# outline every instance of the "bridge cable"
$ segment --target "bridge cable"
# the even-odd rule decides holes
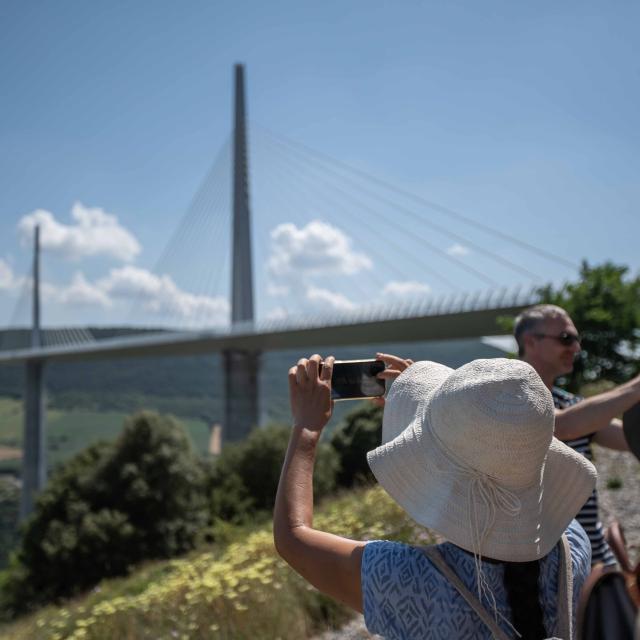
[[[227,261],[230,248],[231,222],[231,203],[229,189],[231,181],[230,152],[222,165],[226,170],[220,174],[219,196],[211,206],[209,212],[209,219],[215,223],[211,227],[211,231],[208,235],[208,240],[207,244],[217,250],[215,256],[218,267],[208,271],[203,293],[211,299],[222,298],[222,293],[219,288],[222,276],[227,271]],[[207,309],[203,306],[198,316],[198,325],[207,326],[207,319],[204,323],[200,320]]]
[[[211,171],[200,189],[200,198],[194,204],[192,208],[192,215],[185,222],[183,230],[184,242],[177,242],[174,247],[174,255],[178,257],[180,262],[184,260],[182,256],[183,252],[188,252],[188,262],[197,262],[196,258],[197,254],[196,240],[202,242],[208,235],[208,230],[214,221],[210,214],[213,204],[219,197],[219,185],[218,174],[225,163],[220,155],[217,164]],[[207,274],[207,270],[198,269],[194,271],[198,275],[190,280],[190,289],[187,293],[196,297],[200,294]],[[176,305],[173,309],[172,323],[177,326],[181,326],[185,318]],[[186,316],[187,322],[193,322],[193,318]],[[178,286],[179,280],[175,280]]]
[[[222,243],[224,253],[222,259],[214,260],[215,268],[199,270],[200,276],[198,285],[192,289],[196,296],[208,298],[214,300],[218,295],[218,287],[220,279],[226,268],[226,254],[228,243],[221,239],[227,236],[230,217],[230,209],[228,195],[230,182],[229,163],[229,147],[227,144],[218,169],[212,177],[209,196],[206,202],[201,203],[203,219],[203,224],[197,231],[198,239],[205,249],[204,264],[212,264],[211,257],[219,258],[219,254],[214,252]],[[192,326],[201,325],[203,315],[208,312],[206,305],[202,305],[190,322]],[[189,250],[194,251],[192,245]]]
[[[346,218],[353,219],[356,215],[351,208],[347,208],[342,200],[327,197],[326,191],[321,191],[318,187],[318,183],[299,171],[295,179],[286,181],[288,189],[295,188],[300,189],[299,182],[307,182],[316,191],[323,193],[324,199],[330,203],[329,210],[338,209],[343,212],[342,219]],[[410,258],[418,263],[422,269],[441,281],[450,288],[459,290],[458,286],[434,269],[415,257],[414,253],[409,253],[406,246],[401,246],[388,237],[384,238],[385,245]],[[399,278],[406,278],[406,273],[400,270],[394,262],[386,259],[383,253],[378,253],[374,250],[370,250],[371,245],[361,235],[358,240],[375,258],[375,262],[380,264],[390,272],[394,272]],[[359,230],[365,234],[374,235],[379,246],[380,235],[375,232],[369,224],[359,224]],[[334,222],[333,217],[324,212],[321,216]],[[340,227],[339,222],[336,226]]]
[[[321,285],[318,287],[329,290],[333,289],[336,294],[340,287],[336,287],[336,282],[344,283],[344,278],[332,274],[323,276]],[[290,196],[292,188],[299,193],[303,193],[297,184],[296,180],[267,180],[265,174],[263,174],[266,184],[281,185],[283,182],[287,184],[287,195]],[[288,213],[294,209],[290,199],[284,200],[284,189],[276,189],[277,199],[283,205],[279,210],[286,209]],[[370,297],[370,292],[362,286],[362,279],[359,277],[355,277],[350,282],[359,292],[365,299]],[[270,162],[264,164],[272,171],[274,168],[273,157],[272,154],[269,158]],[[380,286],[383,283],[375,273],[371,274],[377,281]],[[290,311],[284,301],[281,306],[285,306],[288,316]],[[287,178],[291,175],[285,174]],[[308,194],[302,194],[306,195],[308,201]],[[323,217],[329,218],[328,215]]]
[[[223,186],[228,160],[220,162],[220,171],[211,176],[208,197],[200,203],[200,217],[197,224],[194,218],[193,230],[199,245],[204,245],[205,249],[209,251],[216,246],[219,233],[224,221],[221,221],[221,216],[216,215],[219,203],[224,199],[224,191],[227,190]],[[196,271],[199,275],[198,281],[191,280],[190,290],[188,294],[198,298],[214,298],[210,293],[210,287],[214,274],[219,273],[224,267],[216,262],[216,267],[212,269],[197,269]],[[196,304],[196,315],[187,318],[187,326],[195,327],[199,325],[203,314],[206,310],[203,304],[199,310]],[[199,263],[196,243],[192,243],[184,248],[189,252],[188,261]],[[207,258],[205,264],[212,264],[211,260]]]
[[[442,281],[452,289],[461,289],[443,276],[440,272],[433,269],[430,265],[426,264],[407,251],[407,246],[400,246],[392,242],[389,237],[384,237],[385,244],[391,243],[399,252],[411,258],[418,263],[423,270],[430,273]],[[362,203],[363,202],[342,189],[336,187],[337,190],[360,207],[366,212],[374,214],[383,222],[397,230],[396,225],[383,214]],[[317,186],[317,182],[308,177],[303,173],[299,173],[299,178],[312,184]],[[344,203],[337,204],[343,211],[347,212],[347,217],[355,218],[355,214],[350,213],[352,210],[344,207]],[[371,233],[375,233],[369,225],[365,225],[359,224],[360,231],[365,229]],[[447,259],[452,259],[456,262],[456,266],[460,266],[459,262],[454,257],[447,255]],[[406,273],[401,272],[396,266],[396,270],[402,277],[406,277]],[[416,241],[416,237],[412,234],[408,236],[411,240]],[[406,231],[400,229],[399,231],[407,235]],[[328,181],[324,183],[334,187]],[[441,253],[441,249],[437,248],[437,253]],[[289,157],[285,155],[284,158],[289,161]],[[481,279],[485,280],[484,273]],[[421,248],[423,243],[419,240]],[[489,282],[494,285],[494,280]],[[379,235],[376,236],[379,241]]]
[[[392,207],[413,219],[437,231],[469,246],[479,253],[521,274],[534,279],[541,279],[539,275],[505,258],[485,249],[481,246],[465,237],[431,221],[426,220],[414,211],[395,203],[384,197],[377,195],[377,199]],[[375,195],[370,191],[362,187],[357,187],[372,197]],[[340,175],[335,170],[324,168],[324,170],[336,175]],[[354,184],[352,180],[345,179],[346,182]]]
[[[575,270],[580,269],[578,265],[556,254],[538,247],[509,234],[479,222],[457,211],[434,202],[404,189],[398,187],[382,179],[369,174],[335,158],[327,154],[314,150],[303,144],[276,133],[264,127],[260,126],[259,128],[273,138],[290,147],[296,148],[327,163],[333,164],[363,179],[385,188],[410,199],[419,204],[434,210],[442,214],[456,219],[495,237],[505,240],[539,256]]]
[[[217,183],[217,174],[222,170],[229,146],[229,140],[227,139],[220,150],[193,198],[171,236],[162,253],[154,265],[152,273],[160,277],[166,274],[167,269],[171,270],[171,266],[179,256],[182,246],[192,246],[194,236],[201,227],[201,220],[205,220],[208,209],[207,204],[211,198],[211,192]],[[134,314],[143,308],[143,291],[141,290],[131,306],[128,317],[130,321]],[[173,319],[177,311],[174,311]]]
[[[291,197],[292,191],[300,194],[301,200],[309,205],[309,193],[301,189],[297,177],[291,178],[291,172],[287,172],[281,163],[273,163],[274,155],[268,154],[269,162],[264,164],[272,170],[275,169],[285,176],[284,180],[277,177],[271,180],[264,180],[269,184],[276,185],[287,184],[287,195]],[[321,287],[338,293],[340,287],[336,283],[343,284],[345,280],[344,276],[337,274],[323,276]],[[363,299],[371,298],[371,290],[363,286],[363,276],[355,275],[350,281],[350,284],[359,291]],[[382,262],[391,270],[400,271],[391,263],[387,262],[384,258],[380,258],[376,255],[376,251],[370,251],[370,245],[360,236],[359,241],[378,262]],[[379,293],[383,287],[384,283],[375,270],[369,273],[374,282],[375,291]],[[284,190],[280,188],[276,190],[279,200],[284,203]],[[322,217],[333,222],[333,217],[325,213]],[[291,201],[287,200],[287,209],[291,210],[293,205]],[[323,192],[323,199],[328,202],[327,194]],[[320,210],[327,210],[326,206],[320,205]],[[299,211],[297,211],[293,218],[299,217]],[[312,200],[313,206],[317,206],[316,200]],[[342,204],[336,208],[344,209]],[[295,206],[300,207],[296,202]]]
[[[172,234],[161,255],[152,268],[151,273],[158,278],[169,276],[175,282],[174,277],[169,275],[173,268],[174,260],[179,257],[178,250],[190,237],[195,226],[194,219],[203,215],[199,204],[206,196],[210,181],[219,159],[217,157],[207,173],[203,182],[200,186],[186,211]],[[128,317],[130,322],[134,315],[141,312],[149,313],[143,291],[141,288],[131,305]],[[170,318],[173,320],[174,314]]]
[[[491,286],[497,286],[498,282],[477,269],[467,264],[455,256],[450,254],[433,244],[423,238],[420,238],[420,243],[447,260],[483,281]],[[358,200],[342,189],[331,184],[331,183],[324,181],[324,183],[343,194],[347,198],[359,204],[363,209],[382,221],[387,222],[386,216],[378,211],[364,205]],[[416,241],[415,233],[413,233],[402,226],[395,226],[396,231],[404,235],[409,237],[412,241]]]

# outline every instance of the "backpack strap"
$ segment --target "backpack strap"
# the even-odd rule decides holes
[[[560,554],[558,570],[558,607],[557,614],[559,634],[561,638],[569,639],[573,638],[573,575],[570,546],[567,537],[563,533],[560,543]]]
[[[460,594],[490,630],[496,640],[510,640],[509,636],[502,630],[490,615],[478,599],[462,582],[452,569],[447,564],[442,556],[436,546],[421,547],[423,552],[449,582]]]
[[[570,545],[564,533],[559,544],[558,591],[558,609],[557,613],[559,638],[569,640],[573,639],[572,620],[573,598],[573,578]],[[447,564],[436,546],[421,547],[423,552],[449,582],[456,589],[489,629],[496,640],[509,640],[509,636],[501,629],[478,599],[464,584],[457,575]]]

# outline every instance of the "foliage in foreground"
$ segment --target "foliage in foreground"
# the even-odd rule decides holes
[[[16,614],[47,602],[86,590],[104,577],[126,574],[130,566],[144,559],[171,557],[192,549],[207,520],[204,496],[204,473],[199,459],[192,450],[184,429],[173,419],[143,412],[128,420],[120,437],[113,443],[99,443],[81,452],[55,474],[39,498],[33,516],[26,522],[21,544],[2,585],[2,608],[5,613]]]
[[[252,532],[241,542],[235,542],[215,553],[211,551],[154,565],[127,579],[104,582],[86,598],[69,603],[63,608],[49,607],[1,631],[2,637],[15,640],[105,640],[134,638],[175,639],[265,639],[299,640],[328,627],[341,623],[351,614],[318,593],[291,571],[275,553],[270,526]],[[425,543],[430,541],[428,533],[408,519],[405,514],[379,487],[366,490],[359,490],[324,504],[315,518],[315,524],[320,528],[357,539],[385,538]]]
[[[127,422],[120,438],[113,443],[99,443],[86,449],[60,468],[39,499],[33,516],[27,523],[20,546],[9,570],[0,580],[0,611],[6,620],[38,606],[87,590],[106,577],[127,575],[139,562],[151,559],[175,557],[193,548],[198,540],[223,540],[228,538],[230,526],[266,519],[273,508],[278,480],[291,428],[274,426],[254,431],[245,441],[227,447],[217,460],[206,464],[193,453],[184,430],[175,420],[144,411]],[[321,498],[334,490],[338,459],[334,450],[327,442],[319,446],[314,482],[315,496]]]
[[[285,455],[291,430],[289,426],[274,425],[265,428],[253,430],[246,440],[232,445],[227,445],[212,467],[210,475],[210,489],[211,511],[214,522],[219,521],[231,522],[237,524],[250,521],[261,512],[271,512],[274,506],[276,493],[280,472]],[[325,442],[318,447],[314,477],[314,495],[319,499],[334,491],[338,459],[334,450]]]
[[[331,439],[331,444],[338,455],[339,465],[336,481],[339,486],[348,488],[360,481],[373,481],[373,475],[369,468],[366,457],[367,452],[377,447],[381,443],[382,421],[382,409],[367,401],[361,405],[347,415],[341,425],[334,433]]]

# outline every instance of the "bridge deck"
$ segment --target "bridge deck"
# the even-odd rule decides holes
[[[227,332],[203,331],[168,332],[141,336],[119,337],[70,346],[27,349],[0,352],[0,364],[17,363],[38,360],[74,361],[101,358],[182,355],[188,355],[232,349],[265,351],[296,348],[323,347],[392,342],[469,338],[503,333],[497,322],[500,316],[516,315],[526,305],[518,305],[491,309],[473,310],[432,315],[382,319],[335,324],[318,323],[300,327],[276,327],[262,331],[246,327],[235,328]]]

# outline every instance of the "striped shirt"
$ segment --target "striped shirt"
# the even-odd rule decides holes
[[[616,561],[611,550],[604,537],[603,524],[599,521],[597,488],[593,492],[576,517],[588,535],[592,549],[592,564],[601,563],[608,565],[615,565]],[[552,392],[555,407],[560,410],[565,409],[580,402],[583,398],[556,387],[553,387]],[[591,445],[594,433],[564,442],[592,462],[593,456]]]

